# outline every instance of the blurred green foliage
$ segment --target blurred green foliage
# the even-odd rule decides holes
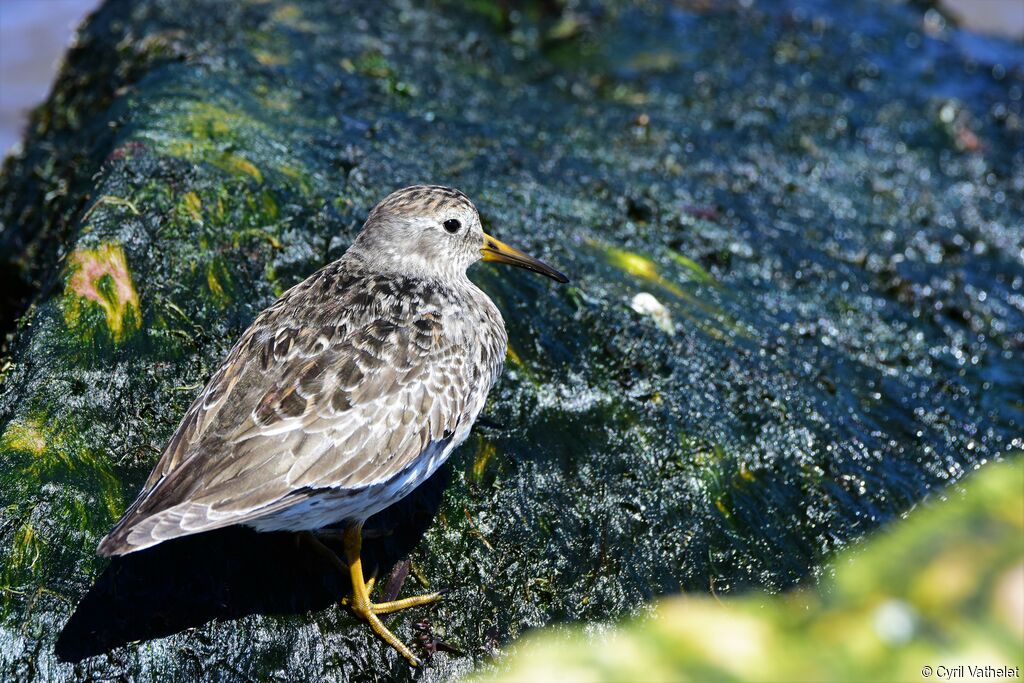
[[[651,616],[608,629],[555,627],[538,631],[519,642],[507,663],[476,680],[527,681],[710,681],[920,681],[929,678],[994,679],[968,667],[1008,667],[1011,680],[1019,677],[1024,658],[1024,454],[1009,461],[987,465],[941,500],[930,501],[867,541],[835,557],[830,578],[820,586],[771,596],[760,593],[725,597],[688,595],[661,600]],[[931,666],[930,677],[921,671]]]

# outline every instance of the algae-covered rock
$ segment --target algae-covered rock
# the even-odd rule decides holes
[[[404,663],[334,604],[346,587],[330,566],[285,537],[230,530],[183,541],[110,564],[94,548],[139,487],[189,403],[253,316],[287,288],[344,251],[372,204],[397,187],[422,181],[456,185],[477,201],[487,231],[556,265],[574,280],[562,289],[527,274],[476,266],[470,274],[502,308],[511,334],[508,364],[473,435],[436,479],[378,520],[367,563],[394,577],[385,591],[419,592],[425,583],[451,589],[442,605],[393,617],[394,631],[433,656],[420,676],[433,680],[468,672],[532,626],[627,616],[664,593],[783,589],[813,575],[832,551],[907,510],[929,492],[1020,445],[1024,409],[1024,141],[1022,48],[966,35],[915,4],[856,2],[581,4],[447,4],[156,0],[105,4],[85,25],[48,103],[37,111],[22,154],[5,165],[0,192],[3,323],[11,333],[0,366],[0,668],[15,679],[125,678],[302,680],[410,675]]]

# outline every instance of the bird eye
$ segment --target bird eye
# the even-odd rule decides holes
[[[443,222],[444,229],[450,233],[454,233],[458,232],[461,227],[461,222],[456,219],[449,219]]]

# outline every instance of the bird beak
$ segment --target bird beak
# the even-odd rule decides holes
[[[570,282],[566,276],[541,261],[505,244],[484,233],[484,245],[481,249],[482,260],[511,264],[546,276],[560,283]]]

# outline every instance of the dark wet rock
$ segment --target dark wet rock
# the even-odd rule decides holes
[[[418,492],[414,512],[392,511],[372,552],[383,574],[413,547],[404,595],[422,590],[418,578],[451,589],[442,605],[392,619],[400,636],[435,653],[421,676],[442,680],[489,658],[526,629],[555,621],[604,619],[629,613],[661,593],[785,588],[814,575],[823,558],[1019,441],[1024,417],[1024,125],[1024,50],[998,41],[978,43],[900,3],[693,3],[658,9],[613,5],[416,8],[403,3],[163,2],[105,5],[86,26],[49,103],[36,112],[23,155],[5,165],[0,196],[4,326],[13,333],[0,369],[0,562],[2,670],[15,680],[165,676],[182,681],[405,677],[406,666],[331,602],[345,587],[331,571],[278,538],[208,537],[121,564],[95,557],[95,544],[134,495],[193,396],[246,325],[281,292],[345,249],[372,203],[396,187],[421,181],[454,184],[475,198],[489,231],[559,266],[574,279],[570,288],[479,265],[472,275],[502,307],[511,332],[510,361],[472,438],[452,457],[449,484]]]

